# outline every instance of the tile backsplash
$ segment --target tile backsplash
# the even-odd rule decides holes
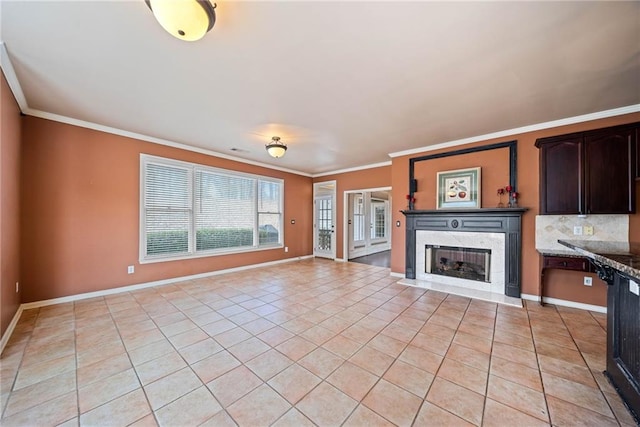
[[[538,215],[536,218],[536,250],[567,250],[567,248],[557,243],[557,239],[572,240],[627,241],[629,237],[629,215],[589,215],[585,217],[579,217],[576,215]],[[593,235],[584,235],[584,226],[589,226],[593,227]],[[583,235],[574,235],[574,226],[583,227]]]

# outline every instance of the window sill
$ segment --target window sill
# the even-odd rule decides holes
[[[203,252],[195,254],[168,257],[148,258],[139,258],[139,264],[147,264],[176,261],[181,261],[201,258],[248,253],[256,252],[268,250],[283,249],[285,245],[281,244],[277,244],[275,245],[247,248],[241,248],[226,250]]]

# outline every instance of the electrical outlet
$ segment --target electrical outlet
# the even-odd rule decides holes
[[[288,247],[285,247],[284,250],[286,252],[290,251],[289,250]]]
[[[573,234],[576,235],[582,235],[583,233],[583,227],[581,226],[574,226],[573,229]]]
[[[583,229],[584,235],[591,236],[594,234],[594,227],[592,226],[584,226]]]
[[[592,277],[584,276],[583,283],[586,286],[592,286]]]
[[[19,282],[16,282],[16,293],[19,293]]]
[[[631,280],[629,282],[629,290],[636,295],[640,296],[640,289],[639,285],[635,281]]]
[[[135,271],[135,267],[132,265],[131,265],[127,267],[127,270],[128,274],[133,274]]]

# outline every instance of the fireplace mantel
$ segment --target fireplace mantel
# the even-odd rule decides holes
[[[405,278],[410,279],[416,279],[416,230],[424,230],[454,232],[505,233],[505,295],[519,298],[521,289],[521,217],[527,208],[482,208],[484,209],[416,210],[409,210],[401,211],[406,217],[406,245]]]

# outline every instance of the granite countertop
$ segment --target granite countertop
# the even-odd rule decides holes
[[[640,281],[640,242],[618,242],[598,241],[576,240],[558,240],[559,243],[574,250],[578,253],[591,259],[620,271]]]
[[[563,250],[561,249],[536,249],[540,254],[546,256],[558,256],[576,258],[584,258],[584,255],[578,253],[574,250],[568,248]]]

